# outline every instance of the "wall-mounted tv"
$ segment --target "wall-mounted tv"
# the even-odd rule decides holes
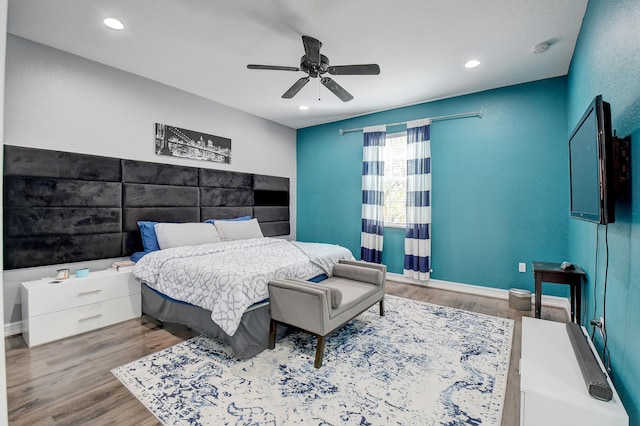
[[[602,224],[613,223],[615,219],[615,203],[614,184],[613,149],[610,105],[602,100],[601,95],[597,95],[593,100],[576,126],[569,139],[570,169],[570,216],[575,218]]]

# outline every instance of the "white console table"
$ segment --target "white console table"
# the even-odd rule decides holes
[[[607,379],[613,391],[613,399],[607,402],[596,399],[590,396],[587,389],[564,323],[555,322],[526,317],[522,318],[522,350],[520,362],[521,395],[520,418],[520,426],[565,426],[570,425],[591,426],[629,426],[628,416],[611,381]],[[589,344],[598,361],[602,365],[590,339]]]

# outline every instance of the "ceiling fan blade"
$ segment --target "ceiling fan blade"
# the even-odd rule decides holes
[[[326,77],[321,78],[321,83],[326,87],[340,99],[344,102],[347,102],[353,99],[353,96],[337,83],[333,79]]]
[[[249,69],[270,70],[291,71],[299,71],[301,70],[297,67],[278,66],[264,65],[250,64],[246,66]]]
[[[303,43],[305,50],[305,55],[308,61],[312,63],[320,63],[320,50],[322,43],[318,40],[314,38],[307,36],[302,36]]]
[[[311,77],[305,77],[301,78],[288,89],[282,96],[282,98],[288,99],[292,98],[309,82],[310,78]]]
[[[375,64],[363,64],[361,65],[353,65],[331,66],[328,68],[328,72],[333,75],[380,75],[380,69],[379,65]]]

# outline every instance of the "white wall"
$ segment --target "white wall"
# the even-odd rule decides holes
[[[204,167],[288,177],[291,183],[291,237],[295,239],[296,208],[296,131],[292,129],[167,86],[162,84],[17,37],[9,35],[7,39],[6,74],[5,144],[198,167]],[[172,125],[232,139],[232,161],[230,165],[157,156],[154,151],[154,127],[156,122]],[[21,319],[19,287],[21,281],[55,274],[56,266],[4,272],[4,287],[5,327]],[[109,261],[88,265],[96,269],[109,266]]]
[[[8,425],[8,420],[6,381],[5,347],[3,343],[0,347],[0,425]],[[3,140],[4,96],[5,66],[5,53],[0,53],[0,141]],[[6,40],[7,12],[8,3],[7,0],[0,0],[0,52],[6,52],[4,48]],[[0,318],[3,318],[3,297],[0,293]],[[0,212],[3,212],[3,199],[0,199]],[[3,247],[0,245],[0,259],[3,259]],[[3,151],[0,151],[0,161],[3,161]],[[3,224],[0,222],[0,233],[3,229]],[[4,287],[2,279],[0,277],[0,286]],[[4,185],[0,181],[0,189]]]

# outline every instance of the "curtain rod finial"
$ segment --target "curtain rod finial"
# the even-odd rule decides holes
[[[343,129],[339,129],[338,132],[339,130],[340,135],[344,135],[344,133]]]

